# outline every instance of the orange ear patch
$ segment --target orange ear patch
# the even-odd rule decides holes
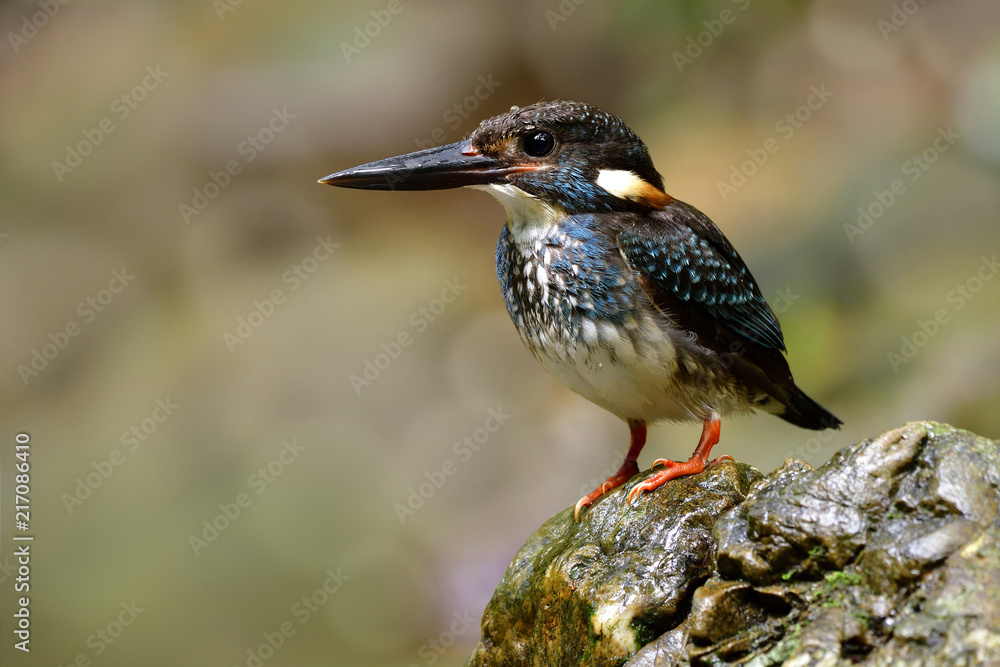
[[[673,199],[670,195],[645,181],[642,181],[642,185],[635,194],[633,200],[643,202],[654,208],[665,208]]]

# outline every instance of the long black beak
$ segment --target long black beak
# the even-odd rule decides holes
[[[341,171],[322,178],[317,182],[342,187],[377,190],[423,190],[444,189],[504,182],[508,174],[526,169],[526,167],[505,165],[498,160],[478,153],[467,140],[385,159]]]

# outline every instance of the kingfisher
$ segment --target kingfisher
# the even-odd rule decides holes
[[[578,394],[627,422],[631,443],[621,469],[576,503],[574,515],[639,473],[637,459],[646,441],[648,424],[662,420],[702,422],[702,435],[688,461],[655,460],[653,473],[630,489],[627,503],[675,478],[695,474],[731,456],[709,457],[719,439],[721,416],[763,410],[806,429],[838,428],[843,422],[806,395],[795,383],[784,354],[786,349],[780,325],[749,269],[721,230],[700,210],[667,194],[643,141],[617,117],[587,104],[554,100],[521,107],[485,120],[462,141],[377,161],[334,173],[318,182],[341,187],[377,190],[428,190],[467,187],[488,191],[504,206],[507,217],[495,253],[497,275],[508,312],[522,340],[544,368]]]

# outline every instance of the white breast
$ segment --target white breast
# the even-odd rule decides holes
[[[677,362],[674,346],[669,338],[650,317],[646,317],[624,332],[609,324],[583,320],[581,324],[582,338],[568,345],[551,343],[562,338],[552,330],[541,336],[521,333],[526,343],[546,369],[573,391],[625,420],[636,419],[648,421],[701,419],[702,407],[691,403],[673,380]]]

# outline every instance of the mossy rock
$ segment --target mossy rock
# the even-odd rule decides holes
[[[1000,665],[1000,454],[997,443],[938,423],[913,423],[840,451],[820,469],[792,460],[766,477],[746,464],[723,463],[694,476],[675,480],[629,505],[626,494],[646,475],[638,476],[587,510],[577,524],[568,509],[547,521],[518,552],[484,613],[481,640],[468,665],[624,665],[631,667],[678,665]]]

